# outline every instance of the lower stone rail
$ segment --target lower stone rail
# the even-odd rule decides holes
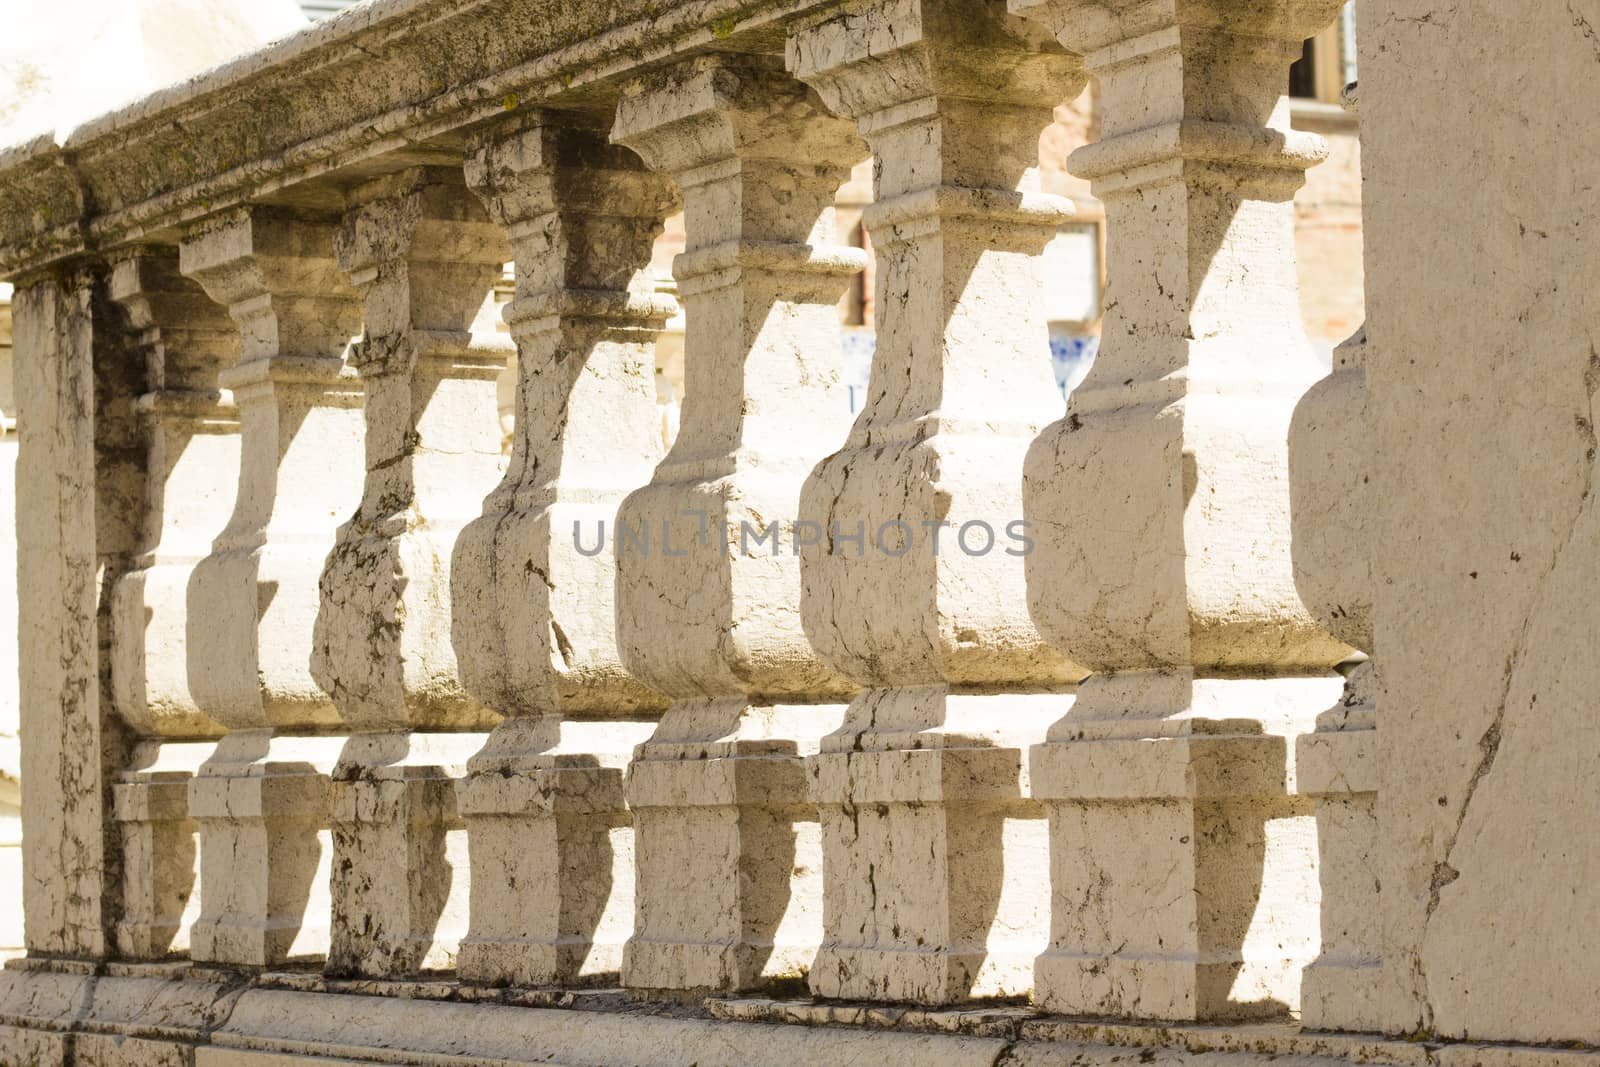
[[[512,990],[470,986],[451,980],[335,981],[307,972],[243,973],[181,964],[80,965],[36,959],[0,971],[0,1062],[9,1067],[75,1064],[97,1067],[286,1067],[291,1064],[401,1064],[434,1067],[506,1067],[530,1063],[560,1067],[723,1067],[902,1064],[930,1067],[1095,1067],[1126,1064],[1252,1065],[1387,1064],[1397,1067],[1587,1067],[1600,1061],[1594,1049],[1411,1040],[1304,1030],[1290,1023],[1222,1025],[1147,1025],[1046,1016],[1024,1006],[979,1004],[948,1011],[879,1004],[726,997],[650,1000],[615,990]]]

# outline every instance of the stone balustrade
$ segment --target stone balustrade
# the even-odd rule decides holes
[[[1365,335],[1319,384],[1297,308],[1291,197],[1322,148],[1289,126],[1283,85],[1301,42],[1337,17],[1337,1],[775,0],[560,5],[514,0],[493,16],[456,0],[386,0],[52,141],[0,153],[0,270],[15,281],[26,823],[28,978],[114,964],[128,983],[238,972],[273,1011],[315,1013],[316,973],[418,996],[619,986],[637,1000],[781,992],[933,1008],[989,998],[1027,999],[1041,1012],[1188,1024],[1294,1018],[1319,1031],[1380,1029],[1379,793],[1371,523]],[[1099,361],[1064,407],[1048,363],[1040,257],[1074,206],[1039,189],[1039,134],[1092,75],[1102,89],[1101,139],[1070,158],[1106,207],[1109,285]],[[866,403],[852,423],[842,396],[837,301],[869,257],[834,233],[834,193],[870,155],[877,344]],[[675,308],[648,269],[664,218],[682,208],[688,245],[672,266],[686,321],[682,425],[663,456],[652,348]],[[516,264],[508,344],[473,324],[508,259]],[[503,458],[495,378],[515,359],[514,435]]]

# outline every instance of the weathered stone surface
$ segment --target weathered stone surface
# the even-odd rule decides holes
[[[1011,7],[1043,22],[1097,74],[1104,98],[1101,141],[1074,151],[1068,165],[1105,204],[1109,235],[1105,338],[1090,375],[1071,397],[1066,418],[1043,432],[1027,460],[1028,517],[1038,525],[1039,550],[1027,559],[1032,616],[1066,653],[1097,672],[1031,758],[1035,791],[1052,809],[1052,948],[1039,960],[1037,998],[1051,1011],[1161,1018],[1212,1018],[1293,1011],[1302,967],[1315,952],[1315,839],[1308,800],[1294,796],[1289,744],[1338,694],[1338,678],[1324,672],[1348,653],[1302,606],[1292,580],[1286,444],[1293,404],[1316,375],[1295,295],[1292,195],[1323,151],[1316,136],[1290,131],[1282,80],[1304,37],[1334,17],[1335,0],[1276,0],[1233,12],[1198,1],[1161,4],[1012,0]]]
[[[1335,349],[1332,372],[1309,389],[1296,406],[1288,438],[1295,585],[1303,601],[1324,628],[1354,648],[1370,652],[1374,649],[1371,560],[1375,522],[1380,509],[1372,488],[1373,456],[1366,365],[1371,358],[1365,328]]]
[[[439,983],[374,983],[366,990],[327,987],[309,975],[269,975],[251,983],[216,974],[124,969],[102,976],[33,967],[0,973],[0,1053],[6,1063],[130,1067],[207,1064],[229,1067],[287,1067],[294,1064],[435,1063],[474,1067],[553,1063],[603,1067],[676,1067],[686,1061],[720,1065],[900,1063],[1055,1067],[1146,1064],[1246,1067],[1355,1063],[1416,1067],[1588,1067],[1598,1058],[1592,1050],[1405,1041],[1365,1035],[1303,1033],[1284,1025],[1143,1025],[1102,1021],[1030,1018],[1027,1009],[926,1010],[913,1007],[717,998],[700,1005],[629,1004],[613,993],[566,999],[563,1009],[535,1006],[547,1000],[536,994],[485,990],[471,991]]]
[[[623,661],[636,676],[675,699],[656,733],[635,753],[627,793],[635,822],[638,870],[637,928],[625,955],[623,981],[631,987],[743,989],[769,978],[803,975],[820,939],[821,854],[799,757],[839,723],[851,685],[817,658],[800,624],[800,564],[793,548],[801,485],[814,465],[844,437],[849,416],[841,388],[837,302],[866,255],[835,243],[833,196],[865,149],[848,121],[833,117],[774,60],[718,58],[696,61],[628,87],[611,135],[676,180],[685,201],[687,247],[673,262],[679,295],[686,305],[685,378],[689,403],[673,447],[647,486],[631,494],[617,512],[618,623]]]
[[[0,976],[0,1020],[9,1025],[0,1026],[0,1063],[43,1067],[181,1067],[189,1061],[185,1055],[196,1041],[204,1042],[211,1030],[226,1019],[245,986],[233,976],[217,975],[184,981],[170,966],[114,975],[96,975],[92,969],[61,968],[58,963],[16,960]]]
[[[467,757],[483,745],[484,733],[354,736],[346,745],[333,772],[329,796],[333,849],[331,893],[333,913],[328,965],[329,973],[392,976],[454,967],[467,926],[470,889],[466,829],[457,811],[455,784],[464,774]]]
[[[183,239],[180,267],[229,310],[241,330],[241,360],[218,379],[236,398],[241,426],[239,490],[232,516],[190,581],[187,650],[190,687],[203,711],[230,730],[190,786],[190,815],[201,825],[202,913],[192,932],[195,959],[260,966],[327,950],[329,851],[327,778],[338,749],[338,738],[298,736],[338,725],[336,710],[310,674],[319,577],[340,518],[352,512],[361,489],[361,396],[342,356],[360,323],[360,299],[345,285],[334,261],[331,224],[268,209],[250,209],[221,216]]]
[[[18,491],[38,504],[18,511],[18,601],[41,604],[19,635],[22,703],[52,710],[22,734],[22,762],[55,772],[25,799],[24,818],[41,828],[23,852],[23,874],[39,888],[24,893],[23,909],[29,951],[94,958],[108,952],[121,906],[120,853],[110,812],[112,775],[126,757],[127,733],[112,711],[110,661],[111,630],[103,590],[112,588],[131,563],[144,506],[144,458],[133,399],[141,392],[146,368],[130,349],[107,297],[102,271],[87,265],[24,285],[14,299],[14,332],[24,356],[15,372],[19,405],[39,413],[22,420]]]
[[[292,0],[200,2],[196,0],[143,0],[117,5],[80,5],[21,0],[7,9],[8,29],[0,50],[0,145],[12,144],[34,134],[54,132],[63,137],[74,123],[249,49],[305,21]],[[0,561],[0,637],[0,837],[0,885],[14,888],[2,895],[13,903],[0,905],[0,956],[18,952],[22,943],[20,852],[17,678],[17,605],[15,581],[15,507],[16,406],[12,385],[10,285],[0,284]],[[182,670],[182,657],[171,660]],[[144,370],[134,359],[131,369]]]
[[[1596,72],[1600,12],[1589,2],[1511,9],[1479,0],[1404,2],[1359,10],[1368,232],[1389,235],[1369,252],[1369,409],[1377,458],[1374,578],[1380,705],[1378,807],[1382,864],[1385,1029],[1483,1039],[1600,1041],[1600,1020],[1590,1007],[1600,989],[1600,871],[1591,833],[1600,805],[1593,781],[1600,750],[1593,713],[1600,663],[1593,637],[1597,594],[1596,391],[1600,386],[1600,309],[1593,286],[1574,282],[1600,274],[1599,138],[1590,119],[1573,117],[1559,102]],[[1476,211],[1486,196],[1502,207]]]
[[[461,973],[477,981],[542,984],[616,972],[632,908],[631,827],[622,799],[621,768],[665,701],[627,673],[618,654],[614,616],[615,562],[597,537],[615,531],[617,504],[646,480],[661,450],[651,381],[653,338],[673,309],[654,292],[647,269],[652,241],[675,203],[668,184],[575,116],[548,113],[508,120],[473,142],[467,162],[468,181],[509,237],[516,264],[516,295],[504,313],[519,350],[517,418],[509,470],[457,541],[452,567],[453,638],[464,684],[481,703],[506,717],[472,761],[458,801],[468,827],[473,869],[472,927],[462,946]]]
[[[1039,255],[1072,208],[1063,198],[1038,193],[1037,140],[1055,105],[1081,88],[1081,67],[1041,33],[981,3],[895,0],[832,15],[800,29],[788,42],[788,67],[838,113],[853,118],[874,152],[876,201],[863,216],[877,255],[877,341],[869,397],[843,448],[819,464],[803,488],[799,516],[822,534],[802,551],[803,627],[825,662],[864,689],[808,766],[822,821],[826,901],[824,943],[809,980],[818,995],[943,1003],[971,995],[1024,993],[1030,983],[1030,927],[1042,914],[1009,915],[996,927],[999,902],[1042,868],[1014,849],[1040,846],[1039,810],[1023,802],[1019,745],[1062,700],[1036,694],[1068,686],[1083,673],[1044,641],[1027,617],[1021,539],[1023,458],[1030,439],[1061,407],[1046,363],[1037,357],[1047,338],[1040,305]]]

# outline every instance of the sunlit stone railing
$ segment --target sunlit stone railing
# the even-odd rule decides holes
[[[20,487],[30,952],[48,958],[192,961],[247,970],[306,964],[337,978],[441,976],[468,986],[622,985],[638,996],[789,989],[805,978],[816,997],[939,1005],[1004,995],[1066,1013],[1200,1021],[1297,1012],[1309,963],[1319,1028],[1373,1025],[1361,988],[1374,953],[1374,886],[1354,873],[1373,841],[1372,723],[1360,667],[1344,699],[1335,666],[1372,645],[1367,576],[1329,562],[1342,543],[1364,552],[1359,497],[1339,495],[1363,464],[1358,344],[1315,394],[1296,303],[1291,199],[1320,142],[1289,130],[1281,88],[1300,41],[1336,17],[1336,0],[1143,4],[1075,0],[805,0],[548,6],[519,0],[492,17],[456,0],[389,0],[83,128],[64,149],[39,141],[0,157],[0,268],[14,278],[22,451]],[[1107,208],[1110,290],[1100,361],[1064,410],[1047,362],[1040,257],[1074,205],[1039,189],[1038,135],[1093,73],[1103,92],[1103,139],[1071,157]],[[834,193],[870,154],[877,344],[868,399],[852,425],[841,395],[837,300],[868,258],[833,232]],[[672,268],[686,317],[686,392],[677,439],[663,457],[652,347],[675,308],[647,269],[663,220],[682,206],[688,241]],[[503,459],[495,382],[513,353],[474,320],[510,257],[517,384],[513,444]],[[1317,458],[1291,522],[1290,432]]]

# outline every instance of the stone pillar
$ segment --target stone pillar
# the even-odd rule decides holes
[[[1476,0],[1450,6],[1400,0],[1358,5],[1366,239],[1368,414],[1374,458],[1372,583],[1380,698],[1378,802],[1382,885],[1382,981],[1375,996],[1387,1032],[1462,1041],[1600,1045],[1600,897],[1593,829],[1600,820],[1600,793],[1591,785],[1600,755],[1594,700],[1600,684],[1594,617],[1600,591],[1600,294],[1589,280],[1600,276],[1600,133],[1587,113],[1578,123],[1560,100],[1595,71],[1600,16],[1592,4],[1508,6]]]
[[[810,796],[820,809],[825,871],[824,936],[809,982],[818,995],[942,1004],[970,996],[1026,994],[1046,930],[1043,812],[1026,800],[1023,751],[1062,710],[1065,691],[1083,672],[1045,642],[1028,619],[1023,567],[1022,473],[1027,444],[1062,408],[1050,371],[1040,278],[1040,253],[1072,211],[1067,200],[1038,192],[1037,143],[1056,102],[1074,97],[1083,84],[1080,65],[1040,31],[974,0],[869,3],[797,31],[788,44],[788,66],[836,112],[854,118],[875,155],[876,201],[864,215],[877,258],[877,343],[868,398],[842,450],[820,463],[804,486],[799,514],[817,536],[802,548],[803,629],[827,664],[864,688],[818,755],[807,758]]]
[[[176,249],[142,248],[118,257],[109,276],[109,295],[122,309],[131,338],[129,358],[140,361],[148,390],[135,398],[146,447],[144,505],[139,543],[130,568],[111,590],[111,677],[116,711],[138,741],[114,788],[114,812],[122,843],[124,912],[116,930],[119,953],[128,958],[155,958],[187,951],[196,877],[196,827],[188,814],[187,784],[223,729],[200,709],[190,689],[186,651],[189,584],[199,561],[209,553],[211,537],[223,527],[233,506],[239,471],[238,418],[231,399],[218,388],[218,371],[238,359],[239,333],[225,313],[199,286],[179,274]]]
[[[469,146],[467,177],[495,220],[507,229],[516,263],[516,295],[504,312],[518,349],[517,417],[509,470],[458,540],[452,564],[453,638],[463,681],[474,698],[506,717],[470,764],[457,799],[468,829],[472,871],[471,924],[458,969],[465,981],[523,985],[579,982],[617,974],[633,914],[632,832],[622,793],[622,772],[634,745],[645,738],[665,702],[623,670],[614,632],[614,556],[603,539],[615,528],[616,507],[628,492],[646,482],[661,450],[652,382],[654,337],[674,309],[655,295],[648,269],[652,241],[674,202],[668,185],[578,117],[534,112],[486,133]]]
[[[229,730],[189,787],[190,814],[201,827],[202,912],[191,935],[191,956],[200,961],[264,967],[292,957],[320,957],[328,947],[329,838],[327,780],[339,747],[337,713],[309,671],[320,575],[340,521],[355,509],[362,482],[361,391],[342,354],[361,324],[361,303],[334,263],[332,224],[267,208],[244,208],[209,221],[183,239],[180,267],[228,309],[242,331],[240,362],[219,378],[233,392],[241,423],[239,488],[232,516],[190,582],[187,642],[189,685],[199,707]]]
[[[800,564],[792,548],[801,487],[811,468],[844,438],[850,419],[841,381],[838,305],[850,277],[865,266],[865,253],[836,244],[832,198],[866,150],[849,122],[827,114],[807,89],[766,58],[718,57],[691,61],[625,89],[611,136],[675,179],[684,198],[687,245],[672,267],[686,311],[685,365],[687,404],[675,443],[648,486],[629,495],[616,520],[641,538],[619,537],[617,603],[623,660],[631,672],[675,701],[650,740],[639,748],[626,780],[637,855],[636,929],[625,954],[623,984],[638,988],[739,990],[806,973],[821,935],[821,858],[816,813],[808,802],[801,757],[838,726],[853,686],[819,660],[800,625]]]
[[[381,977],[453,967],[466,922],[465,831],[455,813],[455,780],[495,719],[461,687],[450,641],[449,559],[457,536],[500,476],[500,435],[494,390],[510,345],[475,346],[471,326],[506,261],[505,238],[469,192],[458,168],[415,168],[358,188],[335,241],[339,265],[365,296],[365,335],[350,353],[365,386],[366,480],[360,508],[341,528],[323,572],[310,669],[352,733],[332,774],[334,924],[327,970]]]
[[[122,729],[103,690],[99,588],[101,538],[98,523],[100,465],[96,437],[96,346],[103,346],[110,326],[96,293],[98,276],[89,269],[67,268],[58,273],[19,280],[12,305],[19,443],[17,462],[17,590],[19,603],[29,605],[19,636],[22,765],[34,769],[22,798],[25,941],[30,954],[102,959],[110,955],[120,906],[120,859],[109,809],[111,776],[126,760]]]
[[[1207,3],[1117,4],[1114,19],[1100,0],[1011,0],[1085,58],[1102,91],[1102,138],[1074,152],[1068,165],[1105,204],[1109,234],[1105,341],[1065,418],[1045,431],[1029,454],[1027,508],[1039,539],[1027,567],[1033,617],[1061,648],[1096,673],[1031,758],[1034,791],[1051,809],[1052,946],[1038,961],[1036,998],[1048,1011],[1166,1019],[1208,1019],[1285,1013],[1298,1006],[1300,972],[1316,946],[1316,840],[1309,800],[1295,795],[1288,737],[1307,730],[1340,693],[1340,679],[1330,670],[1349,650],[1322,630],[1296,594],[1291,558],[1286,444],[1293,404],[1319,373],[1301,324],[1293,250],[1293,194],[1324,150],[1316,136],[1290,131],[1284,79],[1304,39],[1335,17],[1337,0],[1278,0],[1221,8]]]
[[[18,681],[21,673],[17,659],[19,610],[16,594],[16,433],[11,316],[12,285],[0,282],[0,559],[12,560],[12,565],[0,567],[0,885],[17,887],[6,904],[0,904],[0,962],[25,954],[22,890],[22,865]]]

